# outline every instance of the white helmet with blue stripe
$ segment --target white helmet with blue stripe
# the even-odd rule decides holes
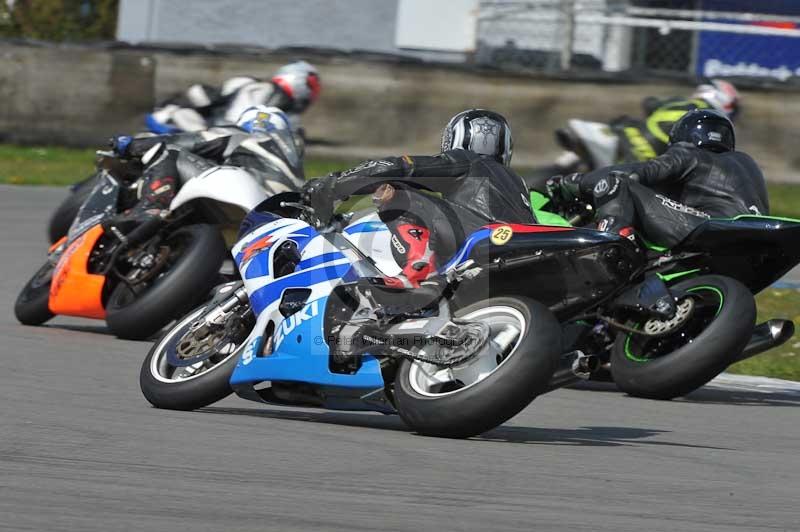
[[[250,133],[270,133],[287,130],[291,130],[289,119],[285,113],[279,108],[261,105],[252,107],[244,111],[237,121],[237,126],[242,129]]]

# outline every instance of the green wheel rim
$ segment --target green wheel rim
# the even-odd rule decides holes
[[[635,362],[646,363],[656,359],[650,358],[639,356],[632,351],[631,346],[631,341],[633,337],[633,333],[628,333],[626,336],[624,349],[626,358]],[[697,292],[705,290],[713,292],[717,295],[719,301],[717,309],[714,316],[715,319],[722,310],[724,302],[724,296],[721,290],[716,287],[708,285],[701,285],[699,286],[688,289],[687,292]],[[638,324],[633,327],[638,328]]]

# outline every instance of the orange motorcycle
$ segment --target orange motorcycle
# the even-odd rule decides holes
[[[125,188],[107,172],[103,171],[93,190],[87,197],[66,236],[50,247],[47,260],[22,289],[15,304],[15,316],[25,325],[39,325],[58,315],[105,319],[110,331],[121,338],[142,339],[150,337],[175,318],[194,306],[220,281],[220,271],[229,249],[222,233],[233,228],[250,209],[267,197],[265,189],[246,171],[233,167],[218,166],[200,168],[196,176],[185,179],[165,216],[151,217],[134,226],[118,226],[119,213],[128,208]]]

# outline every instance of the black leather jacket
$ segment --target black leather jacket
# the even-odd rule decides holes
[[[336,180],[333,199],[341,199],[354,194],[365,194],[373,192],[382,184],[387,182],[411,188],[421,188],[440,193],[460,222],[466,235],[488,222],[532,223],[536,221],[530,208],[528,192],[522,178],[507,167],[489,157],[465,150],[451,150],[435,156],[413,156],[391,157],[366,162],[340,174]]]
[[[610,170],[619,170],[627,172],[641,183],[683,204],[704,212],[714,217],[731,217],[742,214],[769,214],[769,206],[765,179],[756,162],[748,155],[742,152],[715,153],[700,149],[689,143],[679,143],[669,147],[665,153],[647,162],[615,166],[591,172],[593,176],[607,175]],[[591,187],[595,179],[583,179],[581,187]]]

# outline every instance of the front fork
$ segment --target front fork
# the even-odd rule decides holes
[[[249,298],[247,293],[241,282],[239,281],[233,283],[229,283],[217,289],[217,293],[212,300],[212,305],[217,300],[216,308],[204,315],[204,324],[209,327],[218,326],[224,324],[226,316],[228,313],[238,306],[249,302]],[[240,285],[237,289],[236,285]]]

